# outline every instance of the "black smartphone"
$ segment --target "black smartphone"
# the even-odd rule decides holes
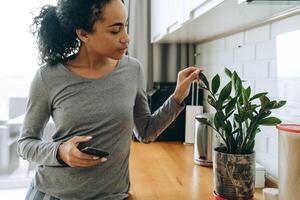
[[[99,158],[106,157],[110,154],[109,153],[105,151],[92,147],[86,146],[88,147],[85,147],[79,150],[85,153],[95,155],[99,157]]]

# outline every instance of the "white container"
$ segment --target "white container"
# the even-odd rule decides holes
[[[203,106],[197,105],[187,105],[186,108],[186,115],[185,132],[185,143],[188,144],[194,144],[194,140],[195,134],[194,136],[195,128],[195,118],[198,114],[202,114],[203,112]]]
[[[278,189],[276,188],[264,188],[263,191],[263,200],[278,200]]]
[[[278,165],[279,177],[279,200],[299,200],[300,194],[300,158],[299,160],[300,152],[300,125],[292,124],[282,124],[276,126],[279,131],[279,161]]]
[[[201,123],[196,119],[199,118],[205,118],[210,119],[211,116],[207,113],[203,113],[196,116],[195,123],[195,131],[194,136],[195,134],[194,147],[194,163],[203,166],[212,166],[213,143],[213,129],[205,124]]]
[[[264,188],[265,186],[265,168],[261,165],[257,163],[256,164],[256,168],[255,183],[255,188]]]

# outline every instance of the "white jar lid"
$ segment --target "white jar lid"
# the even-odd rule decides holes
[[[286,133],[300,133],[300,125],[298,124],[280,124],[276,126],[276,128],[285,132]]]

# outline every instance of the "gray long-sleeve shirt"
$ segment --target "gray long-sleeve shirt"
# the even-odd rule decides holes
[[[53,66],[46,65],[38,69],[31,84],[25,117],[22,127],[21,135],[18,141],[18,152],[21,157],[27,160],[38,164],[38,169],[33,180],[34,187],[45,193],[64,200],[105,199],[117,200],[127,198],[130,184],[129,179],[129,158],[131,141],[133,130],[138,139],[145,143],[153,141],[177,116],[183,110],[183,106],[177,104],[171,96],[166,101],[156,112],[151,115],[148,105],[146,93],[143,88],[144,84],[143,72],[140,63],[134,58],[124,56],[118,63],[117,67],[109,74],[97,79],[85,78],[75,74],[61,64]],[[90,135],[94,138],[89,142],[90,146],[105,150],[111,153],[107,161],[95,166],[83,168],[66,166],[57,160],[57,152],[60,144],[77,135]],[[43,130],[51,115],[56,128],[51,141],[42,141]]]

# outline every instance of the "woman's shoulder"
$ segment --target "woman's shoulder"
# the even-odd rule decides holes
[[[137,69],[141,68],[142,64],[141,63],[138,59],[128,55],[125,55],[122,59],[122,63],[125,65],[136,68]]]
[[[54,80],[61,75],[61,70],[59,68],[59,64],[52,65],[48,64],[43,64],[45,65],[42,65],[37,69],[36,74],[37,74],[44,80]]]

